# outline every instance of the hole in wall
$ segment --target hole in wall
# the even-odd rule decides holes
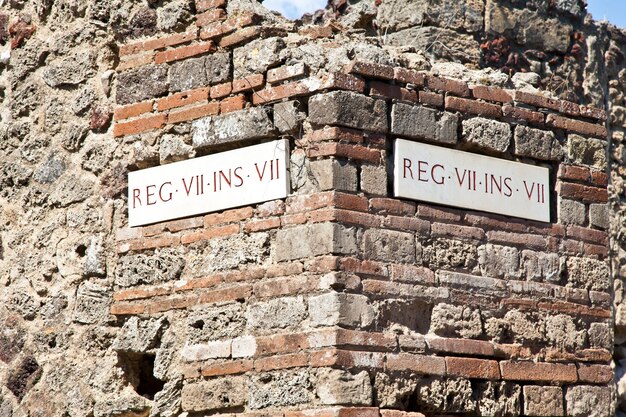
[[[82,244],[78,246],[75,251],[80,257],[84,257],[86,254],[87,246],[86,246]]]
[[[154,400],[154,396],[163,389],[165,382],[155,377],[154,373],[155,355],[144,353],[118,353],[119,364],[124,372],[125,376],[138,394],[150,400]]]

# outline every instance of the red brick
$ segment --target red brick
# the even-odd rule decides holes
[[[502,378],[506,380],[523,381],[567,383],[575,383],[578,379],[576,366],[571,364],[537,363],[528,361],[516,362],[504,361],[500,363]]]
[[[265,276],[265,268],[259,267],[247,267],[246,269],[240,270],[235,270],[229,271],[224,273],[224,282],[233,282],[248,281],[257,280]]]
[[[391,354],[387,356],[387,369],[394,371],[412,371],[420,374],[429,375],[435,375],[444,376],[446,372],[446,368],[445,359],[441,357],[431,356],[416,355],[405,353],[401,353],[399,354]]]
[[[203,219],[200,217],[193,217],[189,218],[171,221],[161,224],[165,227],[163,229],[174,233],[179,231],[202,227],[203,225]]]
[[[394,73],[393,78],[395,81],[407,84],[412,84],[420,87],[424,86],[425,80],[425,74],[414,70],[407,69],[399,67],[394,67]]]
[[[324,192],[320,193],[305,195],[297,195],[286,198],[286,213],[295,213],[305,211],[309,211],[329,206],[333,203],[334,193],[332,192]]]
[[[527,104],[540,108],[544,108],[551,109],[556,111],[560,111],[560,104],[559,100],[550,98],[535,94],[529,93],[522,91],[514,91],[514,99],[515,101]]]
[[[244,207],[242,208],[234,209],[225,211],[221,213],[215,213],[209,214],[204,217],[204,226],[208,227],[220,224],[230,223],[233,222],[237,222],[251,218],[253,215],[253,207]]]
[[[381,220],[379,216],[363,213],[356,212],[347,210],[335,210],[334,214],[337,222],[367,227],[379,227],[381,224]]]
[[[604,188],[600,188],[571,183],[562,182],[558,182],[556,189],[559,196],[572,198],[587,203],[606,203],[608,200],[608,191]]]
[[[173,108],[180,107],[195,103],[200,101],[204,101],[208,99],[209,92],[209,88],[200,88],[198,89],[186,91],[169,96],[158,100],[157,103],[157,110],[160,111],[168,110]]]
[[[199,38],[202,40],[216,40],[214,39],[230,33],[225,24],[217,22],[209,26],[205,27],[200,31]],[[234,29],[230,30],[233,31]]]
[[[219,8],[213,8],[215,9],[210,9],[196,16],[196,26],[202,27],[214,22],[220,21],[226,19],[226,10]]]
[[[367,148],[367,147],[356,145],[340,143],[323,143],[307,149],[307,155],[310,157],[316,157],[333,156],[375,163],[379,163],[384,159],[383,154],[380,150]]]
[[[472,88],[472,93],[475,99],[479,99],[504,103],[512,103],[513,99],[510,93],[503,89],[497,87],[477,85]]]
[[[439,91],[444,91],[453,95],[464,97],[470,97],[471,95],[470,90],[467,83],[459,80],[455,80],[438,76],[428,75],[426,79],[426,85],[429,89]]]
[[[252,287],[249,285],[243,285],[239,284],[239,285],[232,287],[202,292],[199,294],[198,303],[217,303],[231,301],[248,299],[252,293]]]
[[[115,292],[113,295],[113,299],[116,301],[126,301],[149,298],[159,296],[167,295],[171,293],[171,288],[167,287],[150,287],[148,288],[136,288]]]
[[[225,99],[220,102],[220,113],[224,114],[227,113],[244,109],[246,106],[247,102],[246,98],[242,95],[236,95],[238,96],[230,97]]]
[[[457,111],[464,113],[468,113],[494,118],[500,117],[502,114],[501,106],[474,100],[450,96],[446,96],[445,103],[446,110]]]
[[[235,93],[243,92],[244,91],[257,90],[263,87],[265,83],[263,74],[254,74],[246,77],[234,80],[232,84],[232,92]]]
[[[142,228],[135,228],[125,227],[117,229],[116,234],[116,241],[121,241],[135,239],[142,237]]]
[[[365,81],[358,77],[349,74],[337,73],[333,73],[322,77],[322,83],[317,90],[332,89],[336,89],[352,91],[362,93],[365,91]]]
[[[491,342],[467,339],[444,338],[440,337],[427,337],[426,341],[430,350],[437,352],[468,355],[483,356],[491,357],[495,355],[494,345]]]
[[[510,106],[511,105],[504,105],[502,108],[503,116],[511,118],[518,120],[524,120],[531,124],[536,125],[544,125],[545,117],[543,113],[538,112],[522,108]]]
[[[195,3],[197,12],[203,12],[209,9],[213,8],[217,8],[221,7],[222,8],[226,6],[226,0],[196,0]]]
[[[157,53],[155,57],[155,63],[160,64],[170,62],[187,58],[203,54],[209,52],[213,51],[215,47],[212,41],[205,42],[196,44],[182,47]]]
[[[268,266],[266,272],[265,277],[269,278],[289,276],[290,275],[296,275],[300,274],[304,272],[304,265],[300,262],[294,262],[290,263],[285,263],[275,264]]]
[[[253,220],[248,222],[244,224],[244,230],[246,233],[250,233],[268,230],[277,228],[281,226],[280,218],[270,218],[266,219],[258,220]]]
[[[336,141],[356,143],[364,143],[365,133],[362,131],[341,127],[331,126],[327,126],[319,130],[315,130],[307,136],[307,140],[311,142],[332,141]]]
[[[567,227],[566,237],[569,237],[576,238],[576,239],[595,244],[606,246],[608,245],[608,233],[604,231],[597,230],[573,225]]]
[[[580,106],[580,108],[579,108],[581,116],[589,118],[596,119],[602,121],[606,121],[607,119],[607,115],[605,110],[593,107],[584,106]]]
[[[177,123],[196,119],[207,116],[219,114],[219,103],[215,102],[189,108],[175,112],[170,112],[168,115],[168,123]]]
[[[368,62],[357,61],[353,61],[347,66],[344,71],[345,73],[358,74],[366,77],[386,79],[387,80],[392,80],[394,77],[394,68],[386,65],[379,64]]]
[[[244,42],[257,38],[261,33],[261,29],[258,25],[241,29],[229,35],[225,36],[220,40],[219,45],[221,48],[225,48],[237,45]]]
[[[601,187],[607,187],[608,185],[608,180],[609,178],[606,172],[601,171],[591,170],[591,173],[592,183]]]
[[[560,100],[560,112],[564,114],[576,117],[580,116],[580,107],[578,104],[568,101],[564,100]]]
[[[419,204],[418,209],[417,216],[437,220],[455,222],[460,222],[463,215],[463,212],[456,209],[429,206]]]
[[[202,288],[210,288],[215,286],[224,282],[224,278],[223,274],[217,274],[209,276],[200,278],[193,279],[188,281],[182,285],[175,285],[173,293],[189,291]]]
[[[412,216],[416,213],[416,204],[412,202],[408,202],[400,200],[388,198],[371,198],[369,201],[370,207],[373,212],[385,214],[405,215]]]
[[[239,224],[232,224],[230,225],[222,226],[195,232],[189,232],[184,234],[181,238],[181,243],[188,244],[196,242],[202,240],[209,240],[214,238],[219,237],[229,236],[240,232],[240,228]]]
[[[470,358],[450,357],[445,357],[446,367],[448,376],[455,376],[474,379],[500,380],[500,371],[498,362],[494,360],[490,360]]]
[[[259,282],[254,285],[254,295],[261,298],[273,297],[285,295],[293,295],[307,293],[317,289],[317,278],[304,276],[299,276],[297,277],[293,277],[281,278]]]
[[[540,250],[545,250],[547,245],[546,239],[544,237],[537,235],[514,233],[502,231],[487,231],[487,237],[490,242],[505,244],[510,244],[523,246],[525,249],[530,248]]]
[[[594,365],[578,364],[578,375],[580,382],[598,384],[607,384],[613,380],[613,371],[611,367],[606,365]]]
[[[382,225],[394,229],[409,230],[413,231],[418,232],[419,236],[426,237],[430,235],[430,222],[421,219],[409,217],[402,217],[398,216],[388,215],[382,219]]]
[[[213,363],[206,365],[202,366],[201,371],[201,375],[207,377],[230,375],[240,374],[245,373],[253,369],[253,360],[236,360],[234,361]]]
[[[255,105],[278,101],[286,98],[310,94],[312,92],[309,86],[300,81],[290,83],[267,88],[257,91],[253,96],[253,102]]]
[[[138,116],[143,114],[152,112],[154,103],[151,99],[150,101],[146,101],[132,104],[116,108],[114,114],[116,120],[126,119]]]
[[[157,115],[145,117],[128,122],[118,123],[114,124],[114,136],[117,137],[135,134],[151,130],[158,129],[164,126],[166,119],[166,114],[157,114]]]
[[[426,267],[400,264],[395,264],[390,266],[391,274],[391,281],[397,281],[410,282],[428,284],[434,285],[436,282],[435,273]]]
[[[299,63],[294,65],[284,66],[268,70],[267,75],[267,83],[277,83],[283,81],[297,78],[306,75],[307,69],[304,63]]]
[[[133,57],[130,59],[124,59],[120,62],[116,68],[118,72],[126,70],[132,69],[152,63],[155,55],[156,54],[151,53],[147,54],[144,54],[140,56]]]
[[[433,236],[444,237],[451,237],[465,239],[482,240],[485,238],[485,234],[483,230],[475,227],[463,226],[452,224],[436,223],[432,223],[431,228],[431,233]]]
[[[557,174],[557,178],[576,181],[589,182],[591,173],[589,168],[585,167],[575,166],[571,165],[561,164]]]
[[[596,137],[606,139],[607,135],[607,131],[605,126],[567,118],[549,113],[546,120],[547,125],[557,128],[585,135],[595,136]]]
[[[210,89],[210,97],[213,99],[217,99],[225,97],[231,94],[232,90],[232,83],[228,82],[212,86]]]
[[[283,334],[259,337],[256,338],[257,345],[256,356],[260,356],[280,353],[297,352],[309,348],[309,344],[307,335],[302,333],[292,333],[290,334]]]
[[[425,91],[419,91],[419,103],[429,106],[441,108],[444,106],[444,95],[437,93]]]
[[[197,31],[193,30],[188,32],[176,34],[155,39],[143,42],[143,50],[154,50],[177,45],[195,40],[197,37]]]
[[[387,267],[383,264],[378,262],[365,260],[359,260],[355,258],[339,258],[339,264],[336,268],[346,272],[349,272],[361,275],[381,277],[385,277],[390,276]]]
[[[369,207],[368,201],[366,197],[350,194],[338,192],[333,192],[332,197],[332,204],[336,207],[342,209],[359,211],[363,212],[367,212]]]
[[[110,313],[114,315],[134,315],[143,314],[145,310],[145,305],[138,303],[113,303],[110,309]]]
[[[265,372],[273,370],[284,369],[307,366],[309,361],[309,354],[304,352],[291,354],[274,356],[256,359],[254,362],[254,369],[258,372]]]
[[[609,251],[607,246],[596,245],[590,244],[583,244],[583,253],[588,256],[597,256],[601,258],[604,258],[608,256]]]
[[[381,409],[380,411],[381,417],[427,417],[423,414],[418,412],[411,412],[389,409]]]
[[[561,301],[549,302],[538,302],[538,308],[551,311],[572,315],[583,315],[591,317],[604,318],[610,318],[611,314],[610,310],[601,308],[588,307],[574,303]]]
[[[370,86],[369,95],[373,97],[378,97],[403,101],[414,102],[418,101],[416,92],[399,86],[393,85],[378,81],[373,81],[369,84]]]

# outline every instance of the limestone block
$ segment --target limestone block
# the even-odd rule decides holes
[[[285,42],[282,38],[272,37],[273,38],[259,39],[255,40],[235,49],[233,53],[234,77],[235,79],[244,77],[253,74],[266,72],[269,68],[277,66],[281,63],[281,53],[286,47]]]
[[[573,417],[609,417],[614,415],[615,411],[614,399],[614,394],[611,387],[587,386],[577,386],[573,387],[568,387],[566,393],[566,415]]]
[[[432,311],[430,332],[440,336],[449,337],[477,338],[482,335],[482,320],[479,310],[464,306],[457,306],[441,303],[435,306]]]
[[[188,384],[182,388],[181,399],[181,404],[183,411],[192,412],[199,412],[244,406],[246,402],[248,390],[248,386],[244,377],[228,377]]]
[[[397,32],[386,35],[386,44],[393,46],[404,47],[412,47],[420,51],[426,51],[431,55],[443,61],[448,61],[464,63],[469,63],[478,62],[481,56],[480,45],[472,35],[458,32],[450,29],[430,26],[418,26],[401,30]]]
[[[482,276],[498,278],[507,278],[515,279],[521,277],[520,262],[520,256],[519,251],[515,248],[489,244],[478,247],[478,261]]]
[[[355,405],[370,406],[372,403],[372,388],[369,376],[367,372],[363,371],[355,375],[343,370],[323,368],[319,370],[317,374],[316,393],[319,398],[321,403],[327,405]]]
[[[331,190],[346,191],[357,191],[357,168],[353,165],[344,161],[343,162],[333,159],[324,159],[310,162],[310,170],[317,189],[321,191]]]
[[[462,121],[463,133],[463,139],[467,142],[481,149],[499,152],[505,152],[508,148],[510,144],[512,136],[509,124],[479,117]]]
[[[527,250],[523,250],[521,256],[521,263],[524,274],[528,280],[537,281],[558,282],[560,281],[562,271],[560,257],[555,253],[550,253],[538,252]]]
[[[564,404],[563,391],[561,387],[539,386],[528,385],[523,387],[524,401],[524,414],[530,416],[564,416]]]
[[[249,388],[249,399],[248,404],[251,409],[258,409],[270,407],[274,407],[291,406],[310,402],[312,399],[312,387],[311,378],[308,370],[301,370],[299,371],[275,372],[258,374],[251,377]]]
[[[419,409],[423,411],[434,412],[455,413],[474,412],[476,405],[476,401],[473,397],[473,391],[470,381],[466,379],[456,378],[448,379],[428,378],[421,381],[418,386],[416,392],[416,399]]]
[[[70,86],[80,84],[95,74],[95,67],[96,55],[94,51],[81,51],[62,58],[48,65],[43,74],[43,79],[45,83],[51,87]]]
[[[399,231],[380,229],[369,229],[364,232],[361,243],[361,249],[364,255],[368,259],[391,262],[410,263],[414,263],[416,259],[416,242],[413,234]]]
[[[457,140],[457,135],[458,117],[450,113],[443,112],[439,112],[433,109],[419,106],[414,106],[402,103],[397,103],[393,105],[391,119],[391,130],[394,135],[404,136],[412,138],[425,139],[437,142],[454,144]]]
[[[331,292],[317,296],[309,297],[308,308],[311,324],[315,326],[332,326],[336,325],[352,327],[367,327],[372,323],[375,317],[375,313],[366,296],[357,294],[351,294]]]
[[[385,166],[364,165],[361,166],[360,187],[362,191],[368,194],[386,196],[387,194],[387,172]]]
[[[519,385],[508,382],[499,382],[490,381],[477,384],[478,402],[478,409],[481,415],[487,417],[514,417],[521,414],[521,398],[522,390]]]
[[[605,170],[607,165],[606,148],[606,141],[600,140],[601,139],[588,138],[573,134],[569,134],[568,137],[568,157],[572,163],[586,165],[597,168],[601,170]]]
[[[558,202],[558,218],[560,223],[564,224],[568,224],[585,225],[587,220],[586,209],[586,205],[577,201],[566,199],[559,197]]]
[[[275,256],[277,261],[290,260],[315,256],[332,253],[339,254],[353,254],[357,251],[356,240],[356,232],[354,228],[350,228],[337,224],[321,223],[299,226],[278,230],[276,237],[276,241]]]
[[[589,221],[590,225],[596,227],[604,229],[608,229],[610,225],[609,210],[608,206],[605,204],[590,204],[589,209]]]
[[[163,250],[152,255],[142,254],[130,255],[120,258],[116,269],[115,284],[123,287],[127,287],[142,284],[150,284],[167,281],[175,280],[181,275],[185,262],[183,257],[170,250]]]
[[[205,68],[205,57],[193,58],[187,59],[173,63],[170,68],[169,77],[170,83],[169,88],[171,92],[183,91],[203,87],[208,85],[207,72]]]
[[[514,132],[515,149],[514,154],[520,156],[525,156],[537,159],[548,160],[560,160],[563,156],[563,149],[553,132],[536,129],[521,125],[517,125]]]
[[[611,281],[610,272],[608,266],[605,262],[589,258],[573,257],[569,257],[566,263],[568,282],[577,288],[585,288],[597,291],[608,291],[611,286]]]
[[[192,140],[194,148],[204,148],[217,145],[240,142],[246,140],[256,139],[269,137],[274,134],[274,127],[272,121],[269,116],[269,110],[262,107],[257,107],[233,112],[222,115],[208,117],[194,121],[192,125]]]
[[[116,97],[117,103],[121,105],[142,101],[166,94],[169,90],[168,71],[167,67],[162,65],[149,65],[120,73],[117,77],[117,84],[118,82]]]
[[[259,302],[248,306],[245,315],[247,323],[247,327],[251,329],[260,329],[264,330],[289,328],[299,325],[306,316],[307,312],[306,305],[302,296],[297,297],[288,297],[278,298],[265,302]]]
[[[346,91],[335,91],[328,93],[315,95],[309,99],[309,118],[312,123],[318,125],[336,125],[349,127],[371,131],[384,133],[388,131],[387,112],[387,106],[385,101],[371,98],[357,93]]]
[[[239,302],[213,307],[199,307],[190,311],[187,318],[187,332],[190,343],[197,343],[226,338],[230,339],[240,335],[245,328],[245,319],[243,313],[243,308]]]
[[[302,125],[302,121],[306,118],[306,114],[299,110],[299,102],[295,100],[283,102],[278,103],[273,106],[274,123],[279,132],[297,135],[300,131]]]
[[[158,319],[141,319],[135,316],[130,318],[123,326],[111,347],[116,351],[138,353],[144,353],[153,348],[159,343],[161,336],[168,325],[167,319],[162,317]]]

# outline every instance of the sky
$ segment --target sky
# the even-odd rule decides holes
[[[626,28],[626,0],[587,0],[588,5],[587,9],[592,15],[595,20],[607,20],[617,26],[622,28]]]
[[[278,11],[286,17],[293,20],[302,17],[303,14],[307,13],[311,13],[319,9],[323,9],[327,5],[327,0],[266,0],[262,3],[267,9]]]

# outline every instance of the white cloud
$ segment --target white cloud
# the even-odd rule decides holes
[[[303,14],[307,13],[311,13],[319,9],[323,9],[327,5],[327,0],[267,0],[262,3],[267,9],[278,11],[286,17],[290,19],[296,19],[302,17]]]

